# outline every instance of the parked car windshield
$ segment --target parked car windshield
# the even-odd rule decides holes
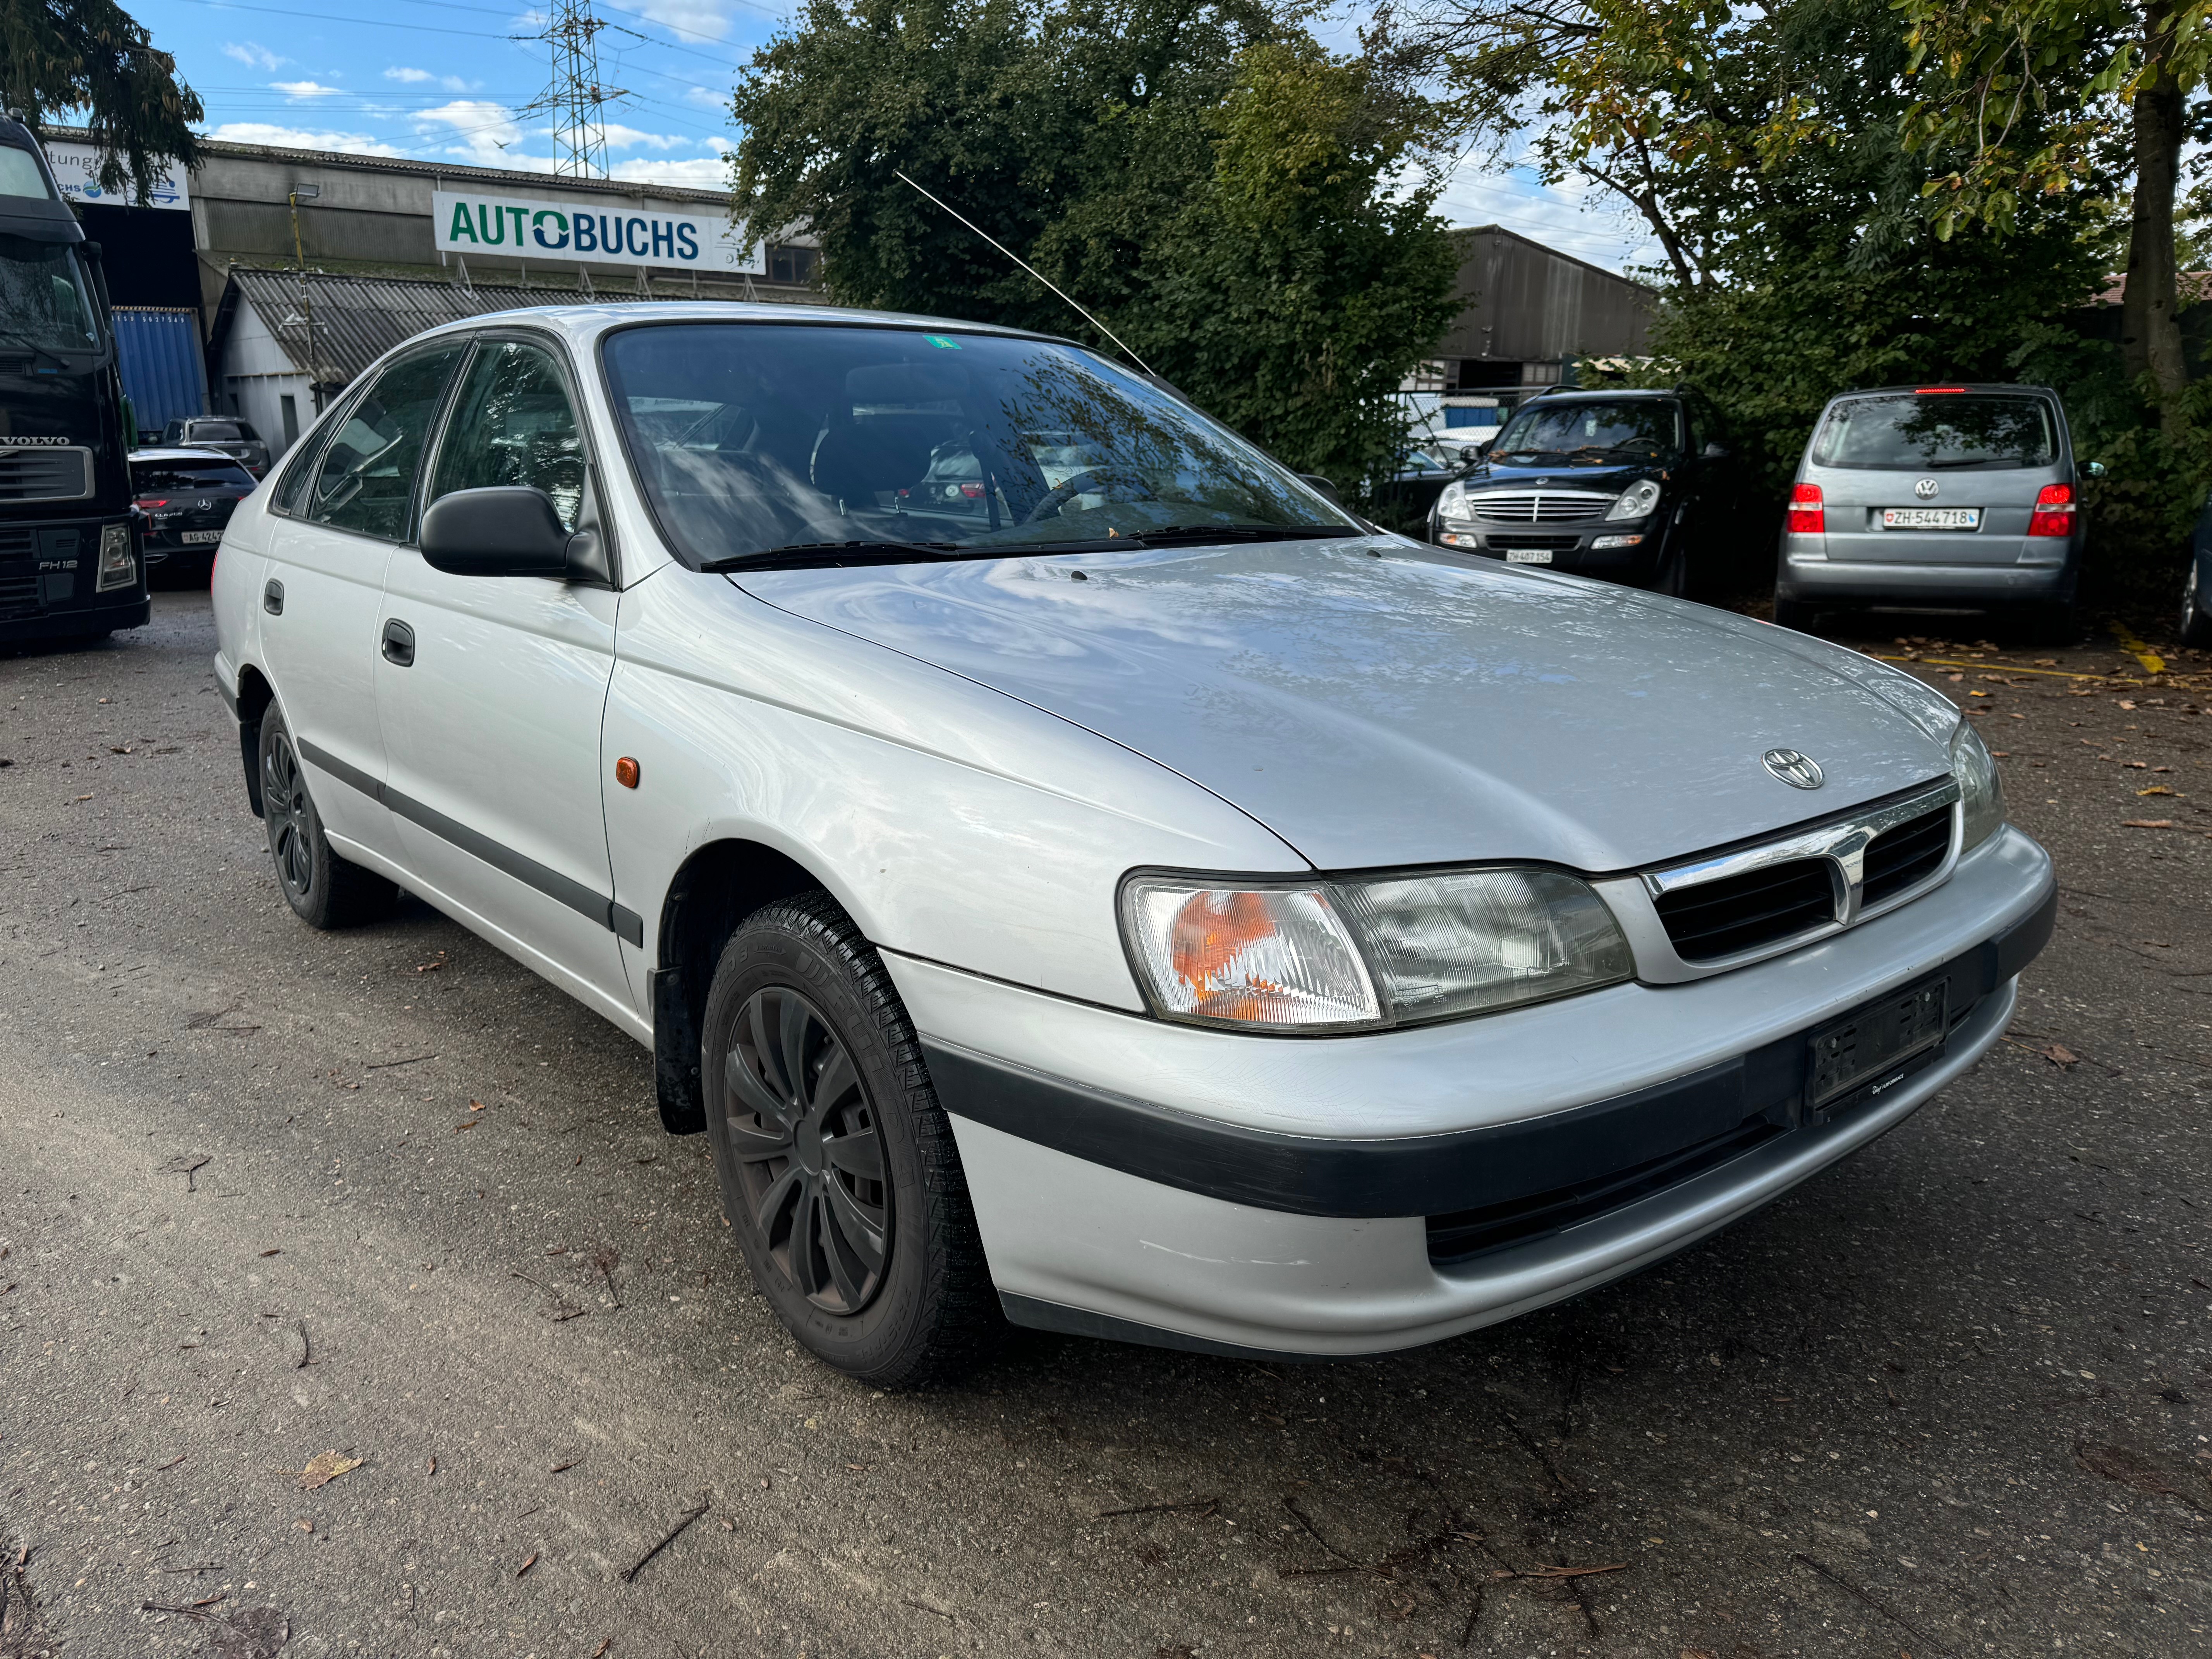
[[[189,422],[186,428],[190,441],[196,442],[225,442],[252,441],[252,435],[242,422],[222,420],[199,420]]]
[[[1525,456],[1589,465],[1670,455],[1682,448],[1680,410],[1673,402],[1655,398],[1617,400],[1539,401],[1521,410],[1506,426],[1490,451],[1491,459]]]
[[[2056,459],[2057,441],[2049,405],[2040,398],[2010,395],[1904,394],[1848,398],[1832,407],[1815,439],[1810,458],[1814,465],[1826,467],[1909,470],[1997,469],[2049,466]]]
[[[0,348],[10,344],[51,351],[84,352],[99,349],[100,340],[88,289],[74,246],[0,234]]]
[[[131,469],[132,482],[138,490],[190,491],[214,487],[233,487],[251,490],[257,486],[252,476],[234,462],[211,460],[206,464],[178,460],[142,461],[133,459]]]
[[[602,351],[626,447],[664,529],[679,552],[698,563],[852,544],[908,544],[919,556],[991,554],[1141,535],[1354,535],[1358,524],[1250,445],[1151,383],[1073,345],[972,332],[924,333],[908,329],[732,323],[632,326],[607,336]]]

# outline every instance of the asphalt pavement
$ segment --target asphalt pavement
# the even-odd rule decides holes
[[[0,660],[0,1656],[179,1654],[654,1659],[703,1655],[1591,1655],[1728,1659],[1784,1655],[2212,1655],[2212,658],[2180,656],[2159,677],[2109,636],[2054,652],[1868,639],[1978,710],[2020,822],[2057,857],[2063,910],[2005,1044],[1901,1129],[1730,1231],[1601,1293],[1462,1339],[1381,1361],[1291,1367],[1022,1334],[967,1386],[895,1397],[848,1383],[796,1350],[752,1292],[719,1212],[703,1140],[661,1134],[642,1048],[425,908],[349,934],[307,931],[278,894],[212,670],[206,595],[168,593],[150,626],[95,649]]]

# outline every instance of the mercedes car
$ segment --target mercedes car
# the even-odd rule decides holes
[[[634,303],[477,316],[414,337],[364,372],[230,520],[215,578],[216,665],[282,898],[314,929],[387,915],[402,888],[481,935],[651,1051],[659,1122],[710,1149],[730,1245],[796,1340],[833,1367],[887,1388],[959,1371],[1007,1324],[1233,1355],[1368,1356],[1455,1336],[1635,1273],[1748,1215],[1901,1123],[1996,1043],[2055,915],[2051,861],[2008,817],[1996,769],[1969,720],[1919,680],[1833,644],[1677,599],[1379,532],[1139,371],[1079,343],[1000,326],[783,305]],[[978,495],[921,487],[953,452],[974,459]]]

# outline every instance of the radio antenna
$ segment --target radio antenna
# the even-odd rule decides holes
[[[1158,379],[1139,355],[1095,316],[1024,261],[938,197],[898,170],[894,174],[986,241],[1070,306],[1136,362],[1148,378]]]

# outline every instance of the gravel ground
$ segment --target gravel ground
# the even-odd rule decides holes
[[[2107,638],[2047,654],[1880,641],[1983,717],[2021,822],[2054,849],[2065,889],[2057,939],[2030,972],[2013,1038],[1900,1131],[1729,1232],[1626,1284],[1492,1330],[1386,1361],[1286,1368],[1026,1335],[966,1388],[891,1398],[847,1383],[796,1352],[750,1291],[718,1213],[702,1142],[659,1133],[643,1050],[428,910],[347,935],[305,930],[277,894],[211,671],[206,596],[162,594],[153,626],[91,651],[0,659],[0,1655],[476,1656],[1363,1654],[1657,1655],[2210,1654],[2212,916],[2212,660],[2162,683]]]

